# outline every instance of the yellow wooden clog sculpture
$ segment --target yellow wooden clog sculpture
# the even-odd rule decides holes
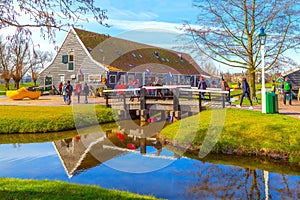
[[[21,88],[15,91],[7,91],[6,94],[8,97],[14,100],[21,100],[25,98],[36,99],[38,99],[41,95],[41,91],[30,91],[23,87],[24,88]]]

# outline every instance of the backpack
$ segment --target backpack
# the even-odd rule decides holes
[[[287,82],[284,82],[284,89],[285,91],[289,91],[291,89],[290,86],[289,82],[285,81]]]
[[[71,85],[67,85],[65,88],[65,90],[67,94],[71,94],[73,90],[73,87]]]

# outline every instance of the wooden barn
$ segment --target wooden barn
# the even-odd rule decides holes
[[[86,82],[97,87],[105,87],[114,88],[121,81],[127,84],[134,79],[139,80],[140,84],[144,85],[154,80],[155,75],[163,78],[166,84],[189,84],[193,86],[197,85],[198,76],[202,75],[209,78],[209,74],[202,70],[190,55],[183,53],[147,45],[92,32],[87,31],[75,28],[70,28],[63,41],[59,50],[51,62],[40,74],[41,86],[48,87],[56,86],[61,82],[69,80],[73,83],[80,82]]]

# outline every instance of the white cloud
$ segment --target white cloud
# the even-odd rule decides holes
[[[177,29],[183,24],[170,23],[166,22],[152,21],[139,21],[121,20],[108,20],[108,23],[114,28],[115,28],[128,31],[132,30],[141,29],[148,29],[150,32],[150,29],[160,29],[161,31],[164,30],[167,32],[176,32],[180,33],[181,32]]]
[[[108,10],[108,16],[112,19],[124,19],[131,20],[129,19],[147,20],[151,20],[159,17],[158,16],[158,15],[152,12],[142,11],[144,12],[135,11],[135,12],[127,10],[121,10],[113,7]]]

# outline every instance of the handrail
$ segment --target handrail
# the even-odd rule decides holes
[[[147,89],[145,90],[158,89],[172,89],[179,88],[180,91],[191,92],[198,92],[207,93],[205,92],[212,93],[227,94],[230,92],[228,91],[224,91],[219,88],[218,89],[216,88],[213,89],[209,88],[205,90],[201,89],[186,88],[182,88],[182,86],[171,86],[165,85],[167,86],[143,86],[142,88]],[[130,88],[132,89],[119,89],[107,90],[103,90],[104,93],[123,92],[138,91],[140,91],[141,88]]]
[[[207,93],[205,92],[212,93],[227,94],[229,93],[229,91],[217,90],[205,89],[207,90],[199,89],[182,89],[180,88],[181,91],[194,92],[198,92]]]

